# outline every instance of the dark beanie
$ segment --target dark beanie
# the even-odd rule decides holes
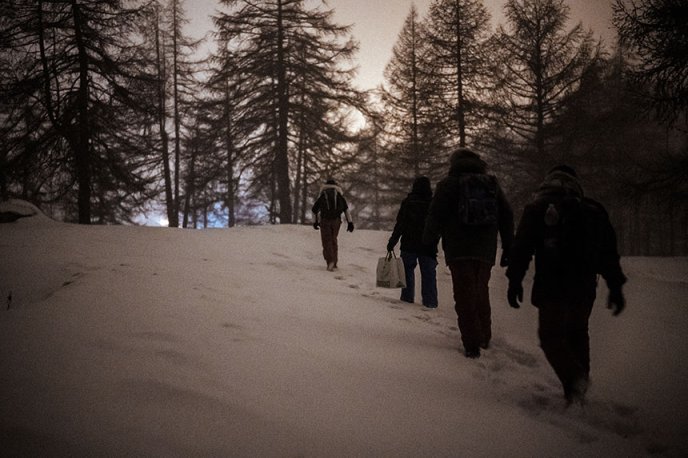
[[[561,164],[554,167],[553,167],[548,171],[547,175],[549,175],[555,172],[561,172],[569,175],[575,178],[579,178],[575,170],[570,166],[563,164]]]
[[[460,147],[453,152],[450,157],[450,169],[455,170],[461,170],[467,172],[485,173],[487,165],[477,153],[465,147]]]
[[[451,165],[454,165],[454,163],[462,159],[468,159],[466,158],[475,159],[480,159],[480,156],[476,153],[469,149],[464,147],[460,147],[454,151],[451,155],[450,160]]]
[[[431,185],[429,178],[424,176],[418,176],[414,181],[412,188],[412,192],[418,194],[422,196],[432,196],[432,192]]]

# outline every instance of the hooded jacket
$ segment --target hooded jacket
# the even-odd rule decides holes
[[[615,233],[605,209],[600,203],[585,197],[575,174],[553,169],[545,178],[535,194],[533,201],[525,207],[516,234],[511,252],[507,276],[511,282],[521,284],[533,255],[535,259],[535,272],[531,298],[532,304],[538,306],[547,301],[554,301],[567,297],[582,297],[594,300],[598,274],[602,275],[610,289],[621,287],[626,280],[620,265]]]
[[[457,259],[475,259],[494,265],[497,251],[497,233],[499,232],[503,250],[509,250],[513,239],[513,212],[504,194],[495,177],[490,176],[496,187],[497,211],[497,223],[485,226],[468,226],[461,223],[459,209],[461,198],[461,174],[478,174],[486,177],[486,163],[476,154],[469,150],[461,149],[452,154],[449,175],[438,183],[427,217],[423,239],[427,243],[441,237],[446,262]]]
[[[424,226],[432,197],[432,191],[429,179],[425,177],[418,177],[414,182],[411,191],[401,203],[392,234],[387,245],[396,245],[401,238],[401,251],[412,253],[424,256],[436,257],[438,241],[436,240],[429,243],[423,243],[423,234]]]
[[[338,185],[330,180],[326,184],[321,187],[319,195],[312,208],[312,213],[316,216],[316,221],[329,220],[340,220],[343,212],[348,222],[352,222],[348,210],[348,205],[346,200],[343,195],[342,190]]]

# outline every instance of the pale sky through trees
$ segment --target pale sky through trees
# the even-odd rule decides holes
[[[326,4],[335,11],[335,21],[340,24],[353,24],[352,34],[359,43],[360,47],[357,60],[353,63],[359,67],[357,81],[358,86],[363,89],[372,89],[383,81],[383,71],[391,56],[392,49],[412,3],[416,5],[420,16],[424,17],[432,0],[326,0]],[[596,36],[601,36],[607,46],[613,44],[614,33],[611,24],[611,0],[570,0],[566,2],[571,8],[571,26],[581,20],[586,29],[592,28]],[[219,0],[185,0],[185,6],[190,23],[186,31],[195,37],[202,37],[212,26],[209,16],[219,7]],[[485,5],[492,15],[494,25],[503,22],[502,8],[506,0],[484,0]],[[315,0],[310,1],[315,4]]]

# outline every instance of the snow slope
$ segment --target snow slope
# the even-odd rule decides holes
[[[38,216],[0,225],[0,448],[5,455],[142,456],[628,456],[686,456],[688,452],[688,371],[685,332],[688,327],[688,259],[624,258],[623,263],[630,281],[626,289],[628,309],[616,319],[604,308],[605,286],[591,318],[592,382],[588,406],[564,409],[559,386],[537,344],[535,308],[526,305],[517,311],[506,306],[504,270],[495,267],[491,284],[494,326],[494,345],[478,360],[467,360],[460,352],[448,270],[439,267],[440,309],[432,311],[397,301],[398,291],[374,288],[376,258],[383,255],[389,233],[364,230],[340,234],[340,270],[333,273],[325,271],[318,233],[308,226],[271,226],[197,231],[147,227],[83,226],[57,223]]]

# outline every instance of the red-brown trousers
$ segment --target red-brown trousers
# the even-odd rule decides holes
[[[320,230],[323,249],[323,256],[327,264],[333,263],[336,267],[338,259],[338,244],[337,240],[339,231],[341,224],[341,219],[323,219],[320,223]]]

